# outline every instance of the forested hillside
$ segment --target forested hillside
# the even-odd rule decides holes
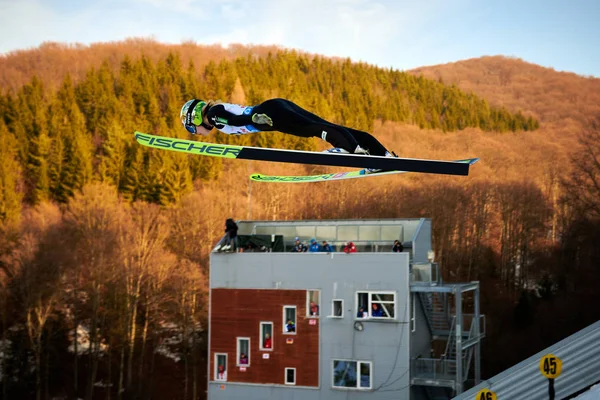
[[[600,79],[581,76],[568,72],[560,72],[514,58],[498,56],[489,56],[436,66],[418,68],[409,72],[413,74],[455,85],[466,91],[476,93],[486,99],[491,105],[508,107],[509,111],[519,109],[536,117],[545,124],[554,123],[561,127],[573,121],[586,124],[592,115],[600,115]]]
[[[516,70],[511,60],[469,60],[469,73],[454,72],[453,65],[433,67],[440,75],[429,75],[428,70],[403,72],[276,49],[205,49],[189,44],[174,46],[151,44],[157,51],[143,55],[147,42],[132,42],[88,48],[45,47],[4,57],[2,78],[16,72],[23,85],[4,84],[0,97],[0,350],[0,398],[190,398],[203,398],[206,375],[207,266],[210,249],[222,235],[224,219],[432,218],[434,249],[446,282],[480,280],[487,332],[483,345],[483,377],[489,377],[600,318],[595,302],[600,280],[600,211],[600,129],[595,108],[582,103],[598,95],[597,80],[562,74],[536,66]],[[331,120],[373,132],[388,147],[405,157],[452,159],[481,156],[468,178],[419,174],[310,185],[278,185],[249,182],[251,172],[289,174],[332,170],[320,167],[205,158],[143,148],[133,143],[133,130],[183,137],[188,135],[177,119],[182,102],[195,96],[249,104],[274,96],[286,97]],[[319,150],[327,144],[273,133],[234,138],[212,133],[208,141]],[[562,82],[552,97],[561,101],[548,110],[544,92],[524,86],[520,70],[541,88],[554,78]],[[505,87],[491,84],[505,67],[514,70]],[[36,78],[18,65],[44,66]]]
[[[21,184],[25,200],[32,205],[47,199],[63,203],[87,183],[96,180],[113,183],[127,199],[154,202],[164,205],[175,202],[192,189],[192,180],[216,178],[222,169],[221,162],[176,154],[150,152],[131,141],[131,133],[137,130],[171,136],[188,135],[181,127],[178,115],[183,102],[200,94],[205,98],[227,99],[244,104],[256,104],[270,97],[288,98],[330,120],[371,131],[375,120],[407,122],[421,127],[453,131],[470,127],[499,132],[536,129],[539,123],[532,118],[491,107],[482,99],[436,82],[396,71],[386,71],[363,64],[339,63],[318,57],[311,58],[291,52],[280,52],[262,59],[250,57],[210,64],[198,71],[193,64],[183,66],[177,54],[171,54],[155,63],[145,57],[135,60],[125,59],[116,73],[105,63],[98,69],[90,69],[84,79],[75,84],[69,74],[57,91],[48,90],[43,81],[36,78],[15,93],[9,92],[0,97],[0,128],[6,141],[6,163],[17,163],[16,167],[4,175],[9,189]],[[265,147],[314,149],[317,142],[282,134],[265,134],[238,137],[216,136],[214,140]],[[18,208],[4,212],[18,214]]]

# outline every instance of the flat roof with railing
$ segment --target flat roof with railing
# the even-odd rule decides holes
[[[247,221],[243,220],[237,222],[239,228],[238,235],[279,235],[283,236],[286,247],[293,245],[297,236],[302,242],[307,243],[314,238],[319,244],[324,240],[333,245],[342,245],[348,242],[352,242],[356,245],[365,247],[365,250],[382,251],[378,245],[385,246],[392,244],[396,240],[400,240],[404,245],[409,247],[424,219],[363,219],[359,220],[323,220],[281,221]]]

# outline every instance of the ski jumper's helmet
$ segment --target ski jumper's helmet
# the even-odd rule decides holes
[[[180,116],[182,123],[188,132],[196,134],[196,127],[201,125],[203,122],[202,109],[207,103],[204,101],[196,99],[192,99],[185,103],[181,109]]]

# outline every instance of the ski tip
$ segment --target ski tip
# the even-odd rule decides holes
[[[458,160],[454,161],[455,162],[471,165],[472,165],[480,160],[480,158],[470,158],[466,159]]]

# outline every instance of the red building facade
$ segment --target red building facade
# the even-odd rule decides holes
[[[265,290],[245,289],[219,289],[211,289],[210,324],[210,381],[216,381],[261,384],[274,384],[319,387],[319,345],[320,315],[310,315],[310,301],[319,297],[318,291],[269,289]],[[314,306],[311,313],[315,314]]]

